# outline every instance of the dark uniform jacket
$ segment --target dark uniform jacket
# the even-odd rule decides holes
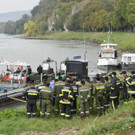
[[[62,87],[60,90],[59,96],[60,98],[60,103],[63,104],[71,104],[71,102],[73,98],[73,90],[71,86],[67,84],[63,86]],[[64,99],[68,100],[68,102],[65,102]]]
[[[79,93],[78,92],[78,87],[75,85],[71,85],[71,86],[73,89],[73,97],[76,98],[77,98]]]
[[[115,77],[113,77],[111,81],[112,85],[111,86],[111,93],[110,98],[118,98],[119,94],[120,87],[121,83],[119,79]]]
[[[33,87],[30,87],[30,88],[26,90],[23,94],[23,96],[26,96],[27,100],[33,100],[37,101],[37,100],[39,97],[38,91]]]
[[[131,78],[129,81],[130,84],[129,87],[128,93],[132,95],[135,95],[135,79]]]

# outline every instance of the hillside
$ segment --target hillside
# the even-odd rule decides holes
[[[22,15],[26,14],[30,15],[30,11],[18,11],[14,12],[2,13],[0,13],[0,22],[6,22],[10,20],[12,21],[16,21],[20,19],[21,19]]]

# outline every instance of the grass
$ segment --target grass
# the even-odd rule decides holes
[[[41,35],[34,37],[26,37],[28,38],[45,39],[51,39],[68,40],[79,40],[84,41],[84,38],[86,42],[94,41],[95,42],[100,44],[101,43],[105,43],[103,42],[108,40],[107,35],[108,37],[108,33],[94,32],[83,32],[85,33],[81,32],[49,32],[44,36],[39,36]],[[117,32],[112,32],[114,33],[110,34],[110,42],[118,44],[118,48],[119,50],[130,51],[134,52],[135,50],[135,34],[133,33]]]
[[[12,109],[6,109],[5,111],[1,112],[0,113],[0,134],[10,135],[15,134],[27,132],[33,131],[32,132],[38,131],[36,132],[43,132],[47,133],[52,132],[52,133],[57,132],[65,132],[65,131],[73,129],[76,134],[79,135],[89,135],[87,134],[94,135],[108,134],[112,133],[116,134],[125,131],[130,131],[135,130],[135,117],[134,119],[135,113],[135,105],[134,103],[125,105],[119,107],[118,110],[114,111],[113,112],[111,108],[105,115],[101,117],[97,117],[97,116],[94,110],[93,114],[90,117],[83,120],[80,119],[79,114],[74,116],[71,120],[66,120],[59,117],[55,117],[54,114],[54,107],[52,110],[52,114],[50,119],[42,118],[44,119],[38,118],[40,117],[28,119],[26,117],[26,112],[25,108],[21,109],[14,110]],[[39,103],[38,106],[38,111],[37,115],[39,116]]]

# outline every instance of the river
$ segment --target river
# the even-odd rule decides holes
[[[85,49],[87,51],[86,56],[86,58],[89,62],[89,67],[88,65],[89,71],[97,70],[97,66],[98,52],[100,49],[100,47],[93,43],[92,43],[88,45],[84,45],[83,43],[72,41],[51,40],[44,40],[26,39],[18,38],[18,36],[14,36],[10,35],[0,34],[0,59],[4,59],[11,62],[15,62],[19,60],[20,61],[25,62],[32,65],[31,66],[33,71],[36,71],[37,67],[45,60],[49,57],[54,60],[57,61],[58,65],[58,70],[59,68],[59,63],[63,60],[64,60],[68,57],[71,61],[75,55],[76,56],[81,55],[82,59],[84,59],[84,53]],[[16,105],[13,105],[13,107],[16,107]],[[1,68],[0,71],[1,73]],[[4,109],[6,108],[5,106]]]

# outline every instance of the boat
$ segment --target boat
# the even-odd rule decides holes
[[[123,53],[122,55],[121,62],[122,70],[134,70],[135,68],[135,53]]]
[[[17,61],[17,62],[12,63],[8,61],[5,60],[1,60],[0,63],[0,65],[4,66],[3,70],[1,71],[0,80],[6,82],[4,81],[11,83],[27,83],[28,81],[28,68],[31,68],[31,65],[24,62]]]
[[[42,62],[42,67],[43,71],[42,74],[37,73],[39,72],[33,73],[30,75],[29,74],[29,79],[27,80],[31,81],[35,81],[40,82],[42,83],[43,80],[52,81],[50,80],[55,80],[55,76],[57,73],[57,62],[53,60],[49,57],[47,59]],[[53,68],[54,67],[56,68]]]
[[[120,61],[119,61],[117,49],[116,50],[117,44],[113,44],[108,42],[108,43],[103,44],[99,45],[101,46],[101,49],[99,53],[99,56],[97,64],[97,68],[104,70],[116,69],[120,68],[121,64],[120,66]]]

